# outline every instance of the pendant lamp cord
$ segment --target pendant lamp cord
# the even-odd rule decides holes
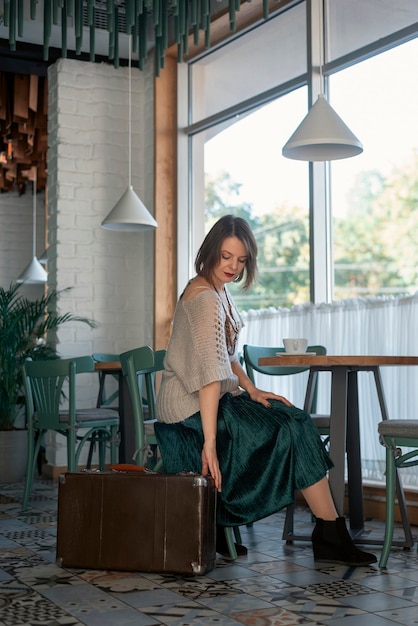
[[[129,187],[131,187],[131,149],[132,151],[131,142],[131,111],[132,107],[131,98],[132,98],[131,93],[131,45],[132,35],[129,35],[128,45],[129,49],[128,54],[128,65],[129,63],[128,72],[128,89],[129,93],[128,102],[128,110],[129,126],[128,149],[129,154],[128,155],[128,179]]]
[[[318,26],[319,42],[319,67],[320,89],[320,94],[324,96],[325,88],[324,90],[323,67],[323,60],[324,62],[323,53],[324,40],[323,33],[324,29],[323,14],[323,0],[318,0],[319,22]]]
[[[35,165],[35,171],[33,183],[33,238],[33,243],[32,247],[33,253],[33,259],[36,255],[36,202],[37,180],[37,168]]]

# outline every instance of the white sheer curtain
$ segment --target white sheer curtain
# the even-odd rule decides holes
[[[391,298],[382,297],[346,300],[320,305],[309,304],[295,306],[291,309],[273,308],[241,313],[245,324],[240,340],[240,350],[245,343],[281,347],[284,337],[306,337],[311,345],[316,344],[325,345],[328,354],[418,355],[418,291],[414,295]],[[378,442],[377,425],[381,417],[372,373],[360,372],[358,376],[361,432],[361,448],[363,479],[373,481],[384,482],[384,449]],[[418,367],[413,366],[391,367],[385,366],[380,369],[390,418],[418,419]],[[275,378],[258,375],[257,382],[261,388],[272,389],[287,397],[298,406],[303,405],[307,374],[303,373],[297,376]],[[319,374],[318,412],[329,412],[330,388],[330,373]],[[418,488],[418,467],[402,471],[403,484]]]

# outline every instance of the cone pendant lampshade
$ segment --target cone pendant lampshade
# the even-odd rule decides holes
[[[47,274],[45,270],[40,263],[35,255],[29,264],[17,280],[18,283],[33,284],[41,284],[46,283],[47,279]]]
[[[129,52],[128,75],[128,120],[129,124],[128,141],[128,187],[125,192],[105,219],[102,221],[101,226],[105,229],[123,231],[141,231],[157,228],[157,223],[134,191],[131,182],[131,176],[132,166],[131,162],[132,144],[132,104],[131,71],[131,55],[132,37],[130,34],[128,46]]]
[[[33,239],[32,246],[32,252],[33,256],[31,261],[17,280],[18,283],[33,284],[42,284],[47,282],[47,273],[36,257],[36,184],[37,186],[36,177],[36,167],[33,182],[33,231],[32,235]]]
[[[311,161],[326,161],[342,159],[358,155],[363,151],[362,143],[351,131],[327,101],[325,97],[321,94],[304,119],[282,149],[283,156],[291,159]]]
[[[106,229],[124,231],[138,231],[157,228],[157,223],[134,191],[132,185],[129,185],[128,188],[102,223],[102,227]]]

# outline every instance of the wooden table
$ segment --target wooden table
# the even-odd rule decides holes
[[[338,513],[344,515],[345,475],[345,456],[347,453],[348,492],[350,527],[360,537],[364,524],[360,442],[358,388],[357,372],[368,371],[373,372],[382,420],[389,419],[380,372],[380,366],[393,366],[418,365],[418,356],[375,356],[291,355],[259,358],[259,365],[267,366],[309,366],[310,370],[304,409],[309,405],[314,389],[313,383],[316,373],[323,371],[331,371],[330,454],[335,467],[329,471],[329,482]],[[407,541],[401,545],[413,545],[409,526],[407,512],[402,490],[398,485],[398,496]],[[364,540],[364,543],[382,543]],[[376,422],[376,438],[377,434],[377,420]]]
[[[118,377],[119,411],[120,424],[119,428],[120,432],[119,459],[119,463],[131,463],[135,450],[134,423],[132,403],[126,376],[123,376],[121,364],[118,360],[111,362],[95,362],[95,371],[114,375]]]

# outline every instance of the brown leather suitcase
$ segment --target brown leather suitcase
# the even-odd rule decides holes
[[[213,479],[193,474],[166,474],[130,472],[78,472],[64,474],[59,477],[57,539],[56,555],[58,564],[65,567],[122,570],[203,575],[214,567],[216,556],[216,491]]]

